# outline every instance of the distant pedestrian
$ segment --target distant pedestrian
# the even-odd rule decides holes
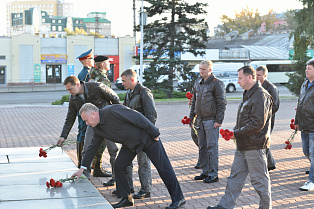
[[[314,87],[313,83],[314,79],[314,59],[310,59],[306,64],[306,76],[307,80],[302,84],[299,97],[297,106],[297,110],[295,118],[296,129],[301,131],[302,145],[304,155],[309,159],[310,163],[310,168],[308,180],[301,188],[300,186],[300,190],[307,191],[314,191]]]
[[[268,91],[268,93],[272,96],[273,102],[272,110],[271,127],[271,134],[273,129],[275,121],[275,113],[278,111],[280,102],[279,97],[279,92],[276,86],[269,81],[267,79],[268,70],[266,66],[259,66],[258,68],[257,66],[256,72],[257,80],[260,81],[261,84],[264,89]],[[268,171],[276,169],[276,163],[273,157],[269,148],[267,148],[266,151],[268,166]]]
[[[235,153],[230,175],[227,180],[227,184],[224,196],[221,199],[218,205],[214,207],[208,206],[208,209],[230,209],[234,208],[237,200],[241,192],[248,174],[250,175],[251,183],[254,188],[260,197],[259,208],[264,209],[272,208],[270,179],[267,167],[266,150],[269,146],[271,119],[272,99],[269,93],[261,86],[260,82],[256,82],[256,73],[253,67],[249,66],[244,66],[238,70],[238,84],[244,89],[243,98],[238,110],[236,124],[234,130],[234,135],[230,138],[236,140],[237,147]]]
[[[190,116],[191,122],[196,114],[197,116],[195,124],[198,128],[198,138],[200,165],[202,169],[202,173],[194,178],[196,180],[202,180],[206,183],[211,183],[219,181],[218,174],[218,150],[219,128],[223,121],[226,108],[226,97],[224,83],[213,75],[212,71],[213,63],[209,60],[200,62],[199,71],[202,78],[197,80],[194,85],[194,93],[191,101]]]

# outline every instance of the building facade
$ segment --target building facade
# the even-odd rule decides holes
[[[43,38],[28,34],[20,34],[11,38],[5,37],[0,38],[0,43],[2,47],[0,49],[0,85],[7,85],[26,84],[33,83],[37,84],[56,83],[61,83],[68,75],[78,75],[83,67],[77,57],[82,53],[92,48],[95,56],[100,55],[104,55],[109,56],[111,65],[108,74],[111,81],[116,80],[125,69],[135,64],[133,57],[135,39],[129,36],[117,38],[98,38],[96,39],[92,36],[85,36],[81,35],[75,36],[69,36],[65,38]]]
[[[37,8],[40,12],[44,12],[49,16],[59,16],[61,15],[66,17],[68,16],[72,16],[73,12],[73,4],[64,2],[64,0],[44,0],[22,1],[14,0],[16,1],[8,2],[7,5],[7,35],[10,36],[20,34],[18,33],[14,33],[16,28],[12,27],[12,14],[17,14],[22,14],[25,16],[24,12],[25,10],[29,10],[32,8]],[[36,16],[40,16],[37,11],[36,12]],[[23,29],[20,26],[19,30]],[[21,15],[19,15],[20,17],[22,19]]]

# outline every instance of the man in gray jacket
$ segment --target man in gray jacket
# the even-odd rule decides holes
[[[301,131],[302,145],[304,155],[309,159],[310,163],[310,168],[308,180],[301,188],[300,186],[300,190],[307,191],[314,191],[314,101],[314,88],[313,84],[314,78],[314,59],[310,59],[306,64],[306,76],[307,80],[302,84],[298,101],[297,110],[295,118],[296,129]]]
[[[129,90],[126,94],[125,99],[123,105],[124,105],[141,113],[149,120],[154,124],[155,124],[157,118],[157,114],[154,100],[152,92],[147,88],[137,81],[137,74],[133,69],[128,69],[121,74],[122,81],[122,85],[128,90]],[[152,184],[151,168],[151,164],[149,159],[145,152],[142,151],[137,154],[138,166],[138,171],[139,179],[141,184],[141,188],[139,192],[132,197],[135,199],[140,199],[150,197],[150,191]],[[133,186],[132,173],[133,164],[128,171],[129,179],[128,179],[132,190]]]
[[[202,172],[199,176],[195,176],[194,180],[202,180],[206,183],[211,183],[219,181],[218,174],[218,150],[219,128],[221,125],[224,118],[224,113],[226,109],[226,101],[225,88],[223,82],[216,78],[212,73],[213,63],[209,60],[205,60],[200,63],[199,67],[199,71],[202,78],[197,80],[193,88],[194,92],[191,102],[190,116],[191,122],[197,114],[195,126],[198,127],[198,133],[199,155]]]
[[[227,184],[224,196],[221,199],[218,206],[212,207],[208,207],[207,209],[213,208],[218,209],[231,209],[235,207],[236,201],[240,194],[245,182],[247,175],[250,174],[251,182],[252,185],[260,197],[259,208],[264,209],[272,208],[271,199],[271,191],[269,174],[267,168],[266,149],[269,148],[270,129],[271,123],[272,99],[269,93],[263,88],[259,82],[256,82],[256,73],[253,67],[249,66],[244,66],[238,70],[238,83],[244,90],[242,101],[238,109],[236,125],[234,129],[234,135],[230,138],[236,140],[237,148],[234,155],[234,160],[231,169],[231,173],[227,180]]]
[[[268,69],[265,67],[267,66],[260,66],[256,68],[256,72],[257,80],[260,81],[261,84],[264,89],[268,91],[268,93],[272,96],[273,102],[272,110],[271,127],[271,133],[272,131],[274,126],[275,120],[275,113],[278,111],[280,102],[279,99],[279,92],[276,86],[269,81],[267,79]],[[268,171],[276,169],[276,163],[271,153],[270,149],[267,149],[266,151],[268,166]]]

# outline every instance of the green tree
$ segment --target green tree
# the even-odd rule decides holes
[[[307,50],[309,47],[313,48],[314,22],[314,0],[300,0],[303,4],[303,9],[295,11],[295,17],[296,27],[294,31],[290,34],[290,38],[294,37],[294,52],[293,59],[296,60],[295,68],[295,72],[288,74],[290,81],[287,86],[290,91],[296,95],[299,95],[300,88],[305,78],[305,74],[306,62],[312,58],[307,56]]]
[[[189,72],[190,68],[180,60],[180,56],[177,56],[177,52],[192,52],[195,56],[199,54],[202,55],[206,52],[200,49],[206,48],[205,43],[208,39],[207,31],[208,27],[204,18],[199,19],[200,15],[204,15],[207,13],[204,8],[208,5],[201,3],[190,4],[183,0],[144,0],[150,4],[144,8],[148,18],[155,16],[160,17],[156,20],[144,26],[144,57],[152,57],[151,67],[149,71],[143,74],[146,81],[144,84],[151,88],[161,90],[167,90],[168,97],[172,98],[173,92],[173,78],[180,74],[185,75]],[[158,78],[163,74],[167,74],[168,78],[162,82],[157,82]]]

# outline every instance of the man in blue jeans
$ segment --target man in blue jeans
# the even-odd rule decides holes
[[[308,181],[299,189],[305,191],[314,191],[314,101],[314,88],[313,84],[314,78],[314,59],[310,59],[306,64],[306,76],[307,80],[302,84],[298,101],[297,110],[295,118],[296,129],[301,131],[302,144],[303,150],[304,155],[309,159],[310,163],[310,168]]]

